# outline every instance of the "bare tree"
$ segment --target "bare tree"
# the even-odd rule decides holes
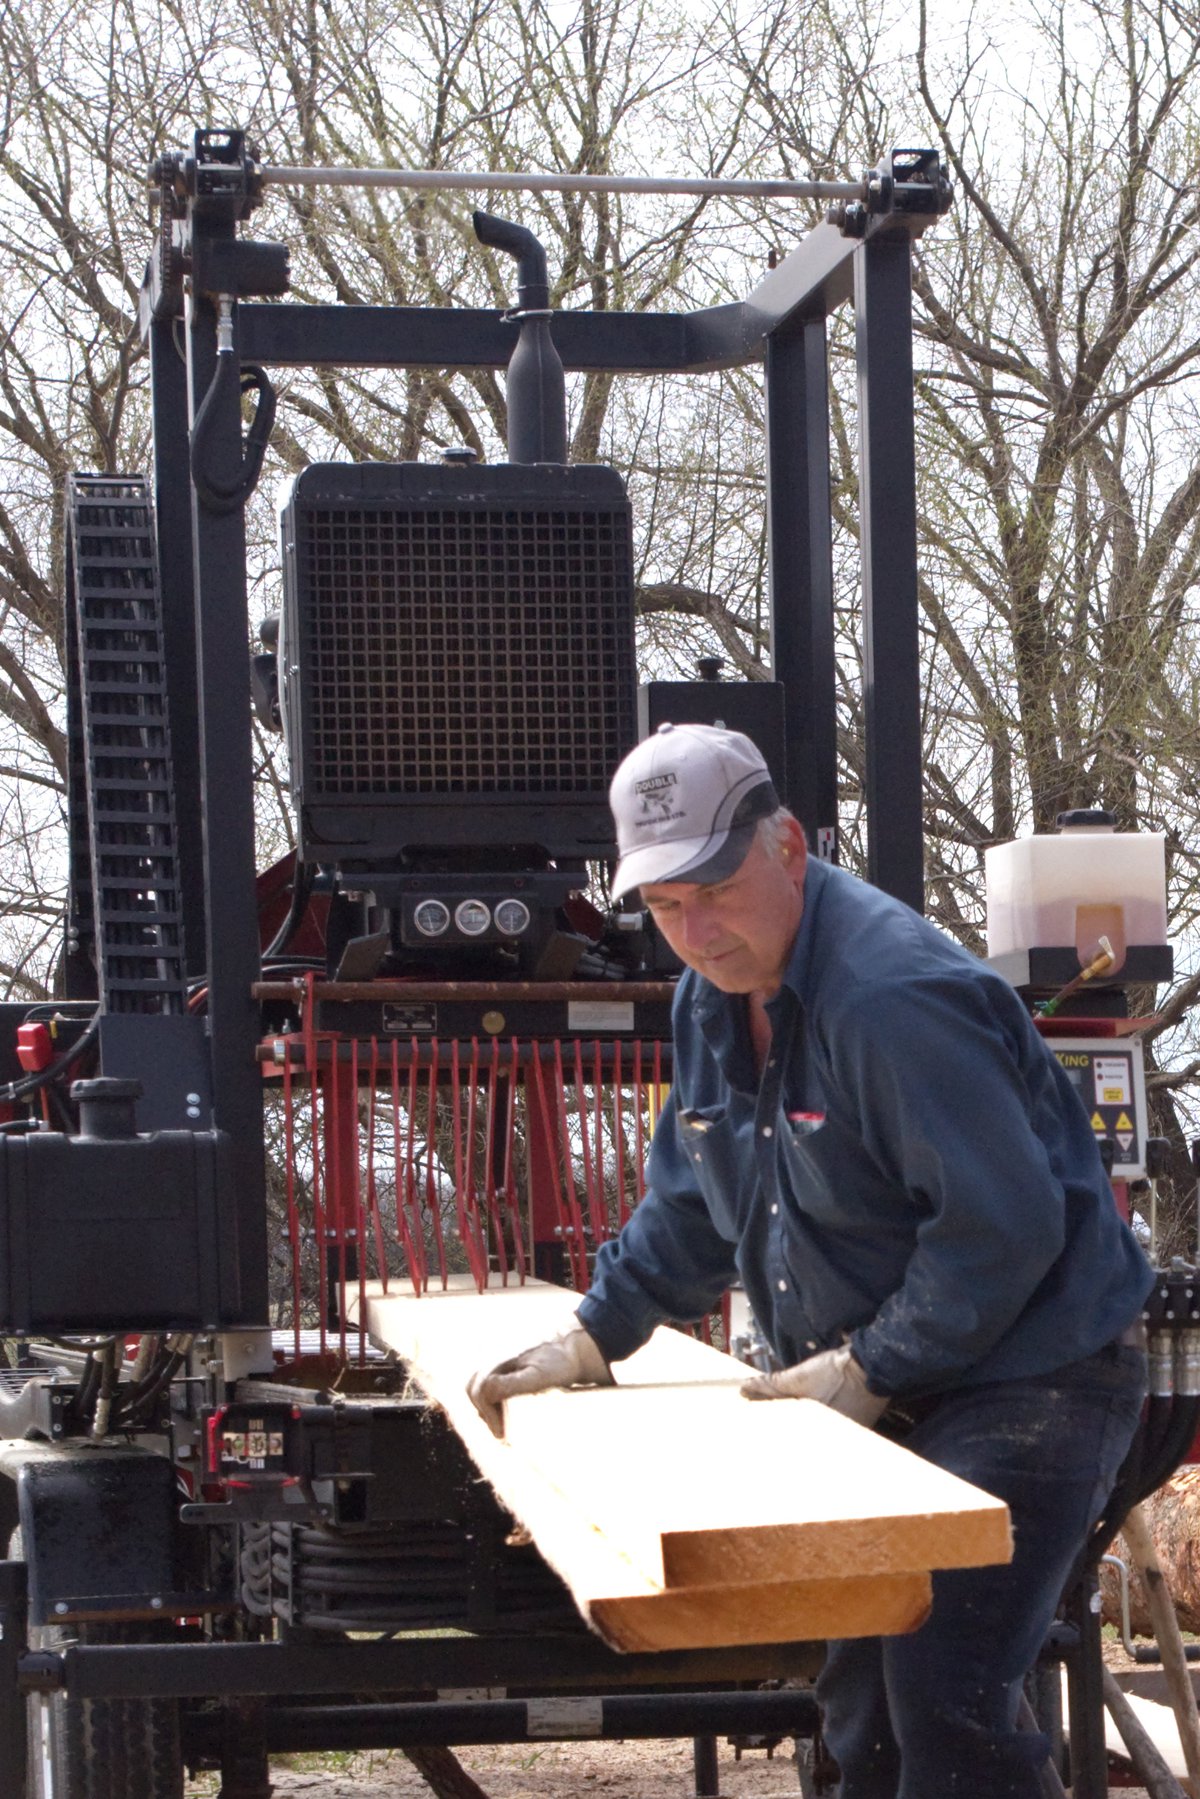
[[[938,145],[957,182],[956,210],[920,243],[916,258],[921,606],[925,639],[925,759],[927,874],[932,915],[973,948],[983,949],[982,853],[1021,830],[1052,828],[1061,809],[1102,803],[1122,826],[1166,833],[1173,920],[1186,964],[1194,954],[1197,800],[1196,587],[1200,566],[1200,486],[1195,377],[1200,356],[1200,314],[1195,303],[1200,46],[1192,20],[1164,0],[1058,0],[1050,7],[1021,7],[991,27],[981,6],[950,36],[934,41],[922,5],[908,59],[886,61],[867,18],[845,50],[865,67],[851,126],[876,133],[870,151],[917,139]],[[846,171],[863,161],[843,119],[820,141],[795,103],[787,12],[775,6],[737,34],[737,71],[781,142],[780,164]],[[1181,1117],[1170,1100],[1200,1068],[1192,1049],[1197,981],[1183,977],[1151,1034],[1156,1121],[1177,1143],[1179,1183],[1186,1184]],[[851,640],[856,594],[843,586],[846,795],[852,805],[859,790],[860,719]],[[840,526],[854,535],[852,440],[841,403],[834,406]]]
[[[1169,842],[1173,917],[1186,949],[1197,913],[1195,591],[1200,544],[1200,462],[1195,451],[1197,39],[1191,23],[1165,0],[1023,2],[1001,38],[981,12],[934,49],[922,22],[835,0],[799,14],[780,0],[725,0],[672,14],[637,0],[582,0],[569,16],[539,0],[450,0],[407,12],[306,0],[147,8],[138,0],[0,3],[0,290],[7,302],[0,356],[0,772],[9,798],[0,822],[0,976],[29,992],[48,979],[61,874],[62,682],[57,632],[61,495],[69,467],[138,468],[147,460],[145,378],[133,307],[148,242],[143,173],[149,148],[182,141],[194,124],[247,122],[272,161],[721,173],[856,174],[894,140],[935,142],[955,172],[959,204],[917,251],[921,576],[925,669],[927,871],[932,915],[967,944],[981,948],[983,849],[1083,801],[1110,804],[1123,826],[1163,829]],[[684,669],[701,641],[746,677],[768,673],[768,612],[762,524],[762,393],[756,370],[685,381],[573,380],[570,395],[573,455],[614,461],[628,473],[637,510],[642,648],[648,669]],[[511,209],[548,241],[558,304],[598,308],[675,308],[731,298],[812,222],[813,210],[578,197],[514,200]],[[376,196],[275,192],[257,228],[291,242],[296,295],[353,302],[493,304],[508,298],[510,271],[479,249],[457,195]],[[488,371],[293,373],[282,385],[275,467],[294,471],[316,456],[414,457],[462,440],[493,456],[504,441],[504,384]],[[847,342],[835,326],[832,413],[845,840],[852,863],[861,856],[862,721],[857,639],[855,427]],[[1179,1132],[1169,1095],[1191,1083],[1194,983],[1185,979],[1168,999],[1156,1048],[1160,1119]],[[256,500],[249,517],[255,607],[274,607],[278,557],[269,505]],[[265,841],[287,838],[280,774],[261,743]]]
[[[234,6],[145,6],[142,0],[0,0],[0,290],[9,302],[0,354],[0,775],[13,795],[0,832],[0,975],[35,993],[50,980],[63,862],[49,842],[61,833],[65,758],[61,648],[62,500],[69,469],[140,470],[148,457],[146,369],[135,321],[138,284],[152,240],[144,179],[151,151],[187,140],[193,126],[245,123],[273,162],[651,171],[665,155],[681,169],[715,175],[751,161],[746,107],[724,88],[719,16],[649,7],[645,0],[584,0],[568,15],[540,0],[449,0],[411,11],[288,0],[239,0]],[[630,471],[639,504],[645,651],[661,667],[686,659],[678,621],[685,614],[740,668],[761,671],[766,647],[761,532],[743,504],[746,481],[758,482],[742,398],[726,382],[637,384],[636,394],[604,374],[571,382],[572,455],[616,461]],[[256,228],[292,244],[295,296],[358,303],[506,303],[512,271],[475,243],[465,197],[273,190]],[[601,195],[513,200],[510,209],[548,242],[557,304],[634,310],[692,305],[744,279],[746,251],[761,258],[755,221],[707,200],[684,206]],[[316,457],[411,459],[463,441],[485,456],[503,453],[504,385],[491,371],[295,372],[283,384],[272,458],[276,471],[295,471]],[[271,469],[249,514],[252,605],[261,613],[278,604]],[[272,743],[258,739],[264,854],[287,841],[291,826]]]

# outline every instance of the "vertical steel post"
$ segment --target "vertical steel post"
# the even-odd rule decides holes
[[[715,1735],[704,1735],[693,1738],[693,1759],[696,1799],[719,1799],[719,1771],[717,1741]]]
[[[533,1272],[537,1278],[562,1285],[570,1285],[570,1265],[562,1235],[562,1213],[559,1200],[561,1184],[560,1151],[556,1113],[552,1104],[544,1108],[541,1102],[547,1083],[540,1084],[535,1070],[528,1066],[524,1073],[525,1113],[530,1252]]]
[[[26,1793],[27,1751],[26,1699],[18,1684],[18,1662],[26,1647],[26,1564],[22,1561],[0,1561],[0,1768],[3,1772],[3,1791],[17,1798]]]
[[[1070,1776],[1069,1783],[1072,1799],[1106,1799],[1109,1790],[1107,1749],[1105,1743],[1102,1644],[1098,1580],[1094,1573],[1083,1575],[1068,1592],[1064,1607],[1065,1618],[1078,1632],[1078,1640],[1065,1655],[1068,1706],[1071,1722],[1069,1742]]]
[[[774,673],[786,692],[787,803],[805,824],[812,849],[825,860],[837,860],[836,684],[835,677],[826,321],[821,316],[785,325],[766,339],[767,520]]]
[[[358,1280],[363,1247],[358,1235],[360,1160],[358,1117],[358,1091],[353,1064],[338,1057],[334,1043],[331,1062],[320,1073],[325,1215],[325,1238],[319,1249],[326,1263],[326,1323],[331,1330],[345,1329],[347,1287]]]
[[[910,239],[907,233],[869,238],[855,256],[855,302],[859,405],[860,525],[863,590],[868,878],[918,911],[923,909],[923,781],[918,613]]]
[[[241,1298],[238,1317],[227,1322],[262,1326],[268,1317],[265,1157],[261,1082],[256,1057],[260,1015],[250,992],[260,967],[256,906],[253,786],[244,524],[241,507],[217,514],[208,509],[192,489],[201,791],[203,798],[203,849],[207,899],[206,961],[209,989],[207,1013],[213,1076],[213,1123],[232,1138]],[[216,315],[208,300],[193,295],[188,304],[186,329],[190,420],[192,425],[212,381],[216,363]],[[241,395],[233,385],[221,416],[213,420],[207,453],[234,469],[242,459]]]
[[[149,334],[152,409],[155,512],[162,605],[164,657],[174,770],[174,794],[187,973],[192,979],[204,974],[206,950],[202,806],[200,781],[196,627],[188,432],[187,369],[176,338],[177,320],[165,319],[152,322]]]

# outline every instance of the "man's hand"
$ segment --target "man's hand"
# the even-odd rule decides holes
[[[853,1356],[848,1344],[824,1351],[779,1372],[755,1377],[741,1386],[741,1396],[754,1400],[790,1398],[811,1398],[867,1427],[873,1426],[887,1408],[889,1400],[868,1391],[864,1371]]]
[[[595,1341],[585,1329],[577,1327],[557,1338],[529,1349],[501,1363],[488,1373],[474,1375],[468,1383],[467,1393],[495,1436],[503,1436],[503,1402],[513,1396],[578,1385],[614,1385],[610,1367]]]

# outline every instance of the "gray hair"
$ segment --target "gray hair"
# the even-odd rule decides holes
[[[795,821],[793,813],[787,807],[781,806],[758,822],[758,837],[767,856],[776,857],[781,855],[785,842],[785,831],[788,824]]]

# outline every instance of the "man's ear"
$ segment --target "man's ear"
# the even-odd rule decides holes
[[[781,843],[781,857],[784,863],[797,873],[803,875],[807,858],[807,843],[803,828],[798,821],[793,818],[784,821]]]

